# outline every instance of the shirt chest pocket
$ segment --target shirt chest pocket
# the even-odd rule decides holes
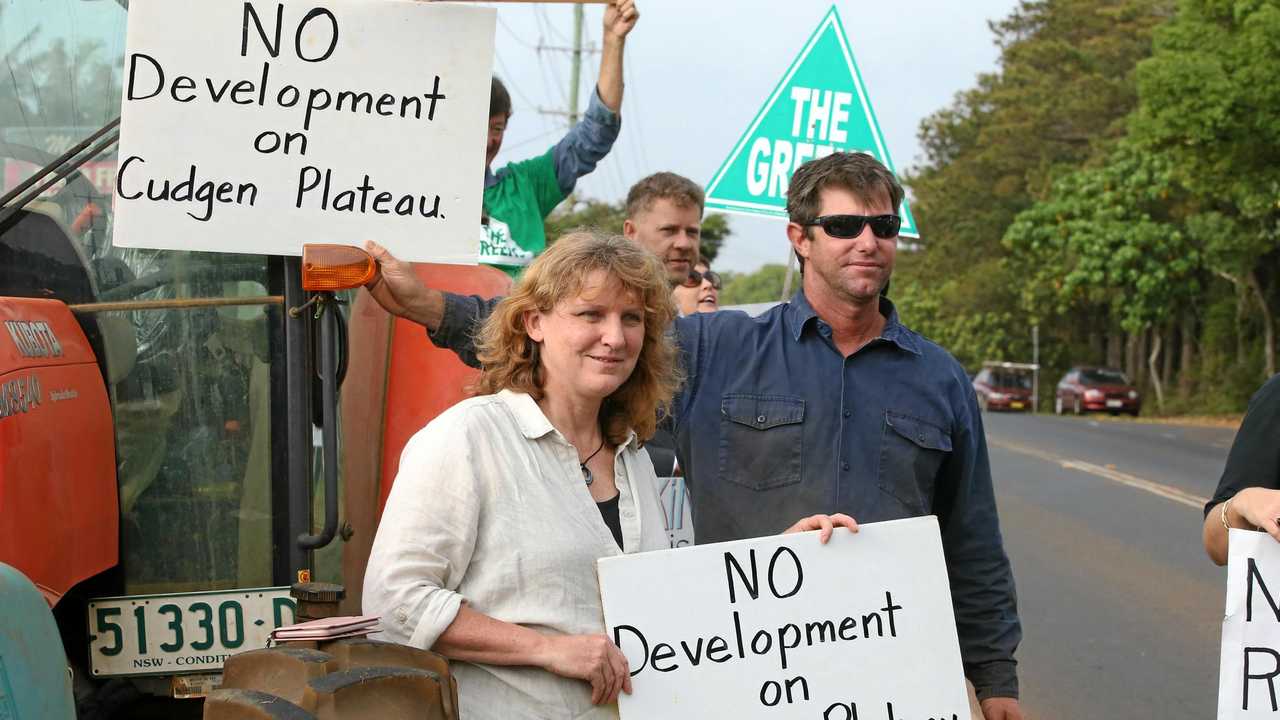
[[[880,489],[892,496],[902,505],[906,516],[929,514],[932,510],[936,476],[952,450],[951,438],[945,430],[924,420],[890,411],[885,413],[878,480]]]
[[[801,398],[772,395],[727,394],[722,397],[719,472],[720,481],[762,491],[798,483],[801,479],[803,440],[804,402]]]

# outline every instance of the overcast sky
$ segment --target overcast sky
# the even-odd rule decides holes
[[[706,185],[831,5],[830,0],[637,0],[643,17],[628,41],[622,136],[610,157],[578,186],[582,196],[610,201],[620,200],[633,182],[655,170],[672,170]],[[1014,0],[857,2],[842,0],[836,2],[895,165],[902,169],[918,162],[917,128],[923,118],[950,103],[956,92],[973,86],[977,75],[994,69],[998,54],[987,21],[1006,17],[1018,3]],[[538,112],[567,109],[570,55],[550,48],[569,46],[573,15],[570,5],[502,3],[499,7],[495,72],[511,86],[515,111],[497,166],[542,152],[562,134],[565,118]],[[786,248],[781,221],[735,215],[730,217],[734,232],[716,263],[720,269],[751,271],[768,262],[786,262]],[[586,10],[587,42],[599,47],[602,7],[589,5]],[[584,61],[582,105],[594,83],[599,57],[593,54]]]

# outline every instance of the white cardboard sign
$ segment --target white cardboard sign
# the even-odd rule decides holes
[[[1228,567],[1225,610],[1222,633],[1218,713],[1219,720],[1255,718],[1273,718],[1280,714],[1280,580],[1280,544],[1265,533],[1231,529],[1229,533]]]
[[[129,13],[116,190],[114,243],[118,245],[167,249],[298,255],[308,242],[357,244],[374,238],[406,260],[475,264],[495,22],[494,9],[394,0],[203,0],[199,2],[132,0]]]
[[[958,720],[970,714],[937,519],[931,516],[863,525],[858,535],[839,528],[827,546],[820,545],[816,532],[680,548],[601,559],[598,565],[607,632],[625,653],[632,668],[633,694],[620,696],[619,707],[623,720],[675,720],[679,718],[812,718],[816,720]]]

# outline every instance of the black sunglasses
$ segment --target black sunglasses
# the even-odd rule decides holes
[[[891,239],[898,236],[902,217],[893,214],[870,216],[847,214],[818,216],[814,221],[801,224],[806,227],[821,226],[825,233],[832,237],[846,239],[856,238],[862,233],[864,228],[869,224],[874,235],[881,239]]]
[[[714,289],[719,290],[722,288],[722,281],[720,276],[713,271],[709,270],[704,273],[696,270],[691,270],[682,284],[686,288],[695,288],[700,286],[704,279],[710,282]]]

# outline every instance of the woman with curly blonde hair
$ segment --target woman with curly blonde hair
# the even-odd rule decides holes
[[[481,332],[479,394],[442,413],[408,443],[380,524],[365,579],[364,611],[380,615],[388,638],[453,657],[464,718],[615,718],[617,693],[631,690],[627,660],[605,634],[594,565],[602,557],[669,546],[652,466],[641,443],[651,437],[678,384],[674,346],[666,331],[675,314],[665,273],[657,258],[621,237],[579,231],[562,237],[530,265],[510,296],[499,305]]]

